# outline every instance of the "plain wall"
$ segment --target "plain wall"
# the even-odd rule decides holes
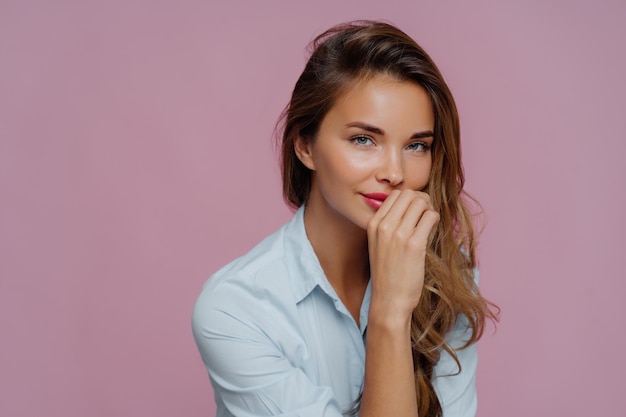
[[[416,1],[215,2],[205,1],[1,1],[0,9],[0,415],[10,417],[213,416],[213,393],[190,332],[190,312],[202,284],[217,268],[241,254],[291,216],[281,199],[278,163],[272,140],[273,127],[306,60],[305,45],[317,34],[334,23],[359,18],[388,19],[409,33],[430,52],[449,82],[459,105],[468,190],[482,202],[489,220],[479,247],[482,292],[503,309],[498,332],[489,331],[479,345],[479,417],[626,415],[621,392],[626,365],[626,314],[624,269],[626,116],[625,2],[612,1],[424,2]]]

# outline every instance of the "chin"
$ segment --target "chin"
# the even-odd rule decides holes
[[[360,229],[364,230],[366,231],[370,220],[371,220],[373,216],[373,212],[372,214],[365,216],[359,216],[358,218],[350,219],[353,224]]]

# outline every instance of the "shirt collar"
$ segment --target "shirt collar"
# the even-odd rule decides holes
[[[307,236],[304,224],[304,214],[305,206],[303,205],[297,210],[292,219],[287,225],[284,237],[284,244],[286,256],[286,261],[292,287],[297,304],[305,298],[317,287],[321,289],[337,303],[339,298],[327,279],[319,261]]]

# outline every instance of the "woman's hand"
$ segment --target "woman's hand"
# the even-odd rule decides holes
[[[423,288],[425,259],[429,236],[439,219],[439,214],[434,211],[428,194],[411,190],[393,190],[368,224],[368,239],[372,285],[372,296],[370,310],[370,318],[384,318],[394,322],[398,321],[405,323],[419,302]]]

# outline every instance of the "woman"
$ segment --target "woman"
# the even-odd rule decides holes
[[[193,313],[193,333],[214,388],[218,416],[337,416],[358,413],[361,417],[444,416],[471,416],[475,414],[476,341],[480,338],[486,318],[495,318],[488,302],[481,297],[475,282],[475,240],[471,219],[464,201],[458,115],[450,92],[433,61],[411,38],[390,24],[358,21],[332,28],[313,41],[313,52],[294,89],[290,102],[283,115],[282,162],[284,198],[297,210],[294,218],[247,254],[218,271],[204,286]]]

